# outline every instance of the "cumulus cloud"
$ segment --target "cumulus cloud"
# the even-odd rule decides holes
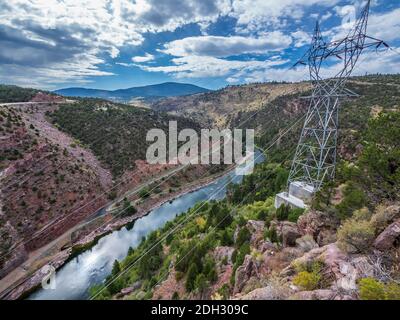
[[[181,26],[190,23],[206,23],[215,22],[219,16],[227,14],[230,10],[230,0],[187,0],[183,1],[179,0],[139,0],[134,3],[127,1],[121,1],[121,8],[123,18],[147,31],[155,32],[166,31],[172,31]]]
[[[307,8],[318,5],[324,7],[333,6],[340,2],[340,0],[278,0],[280,1],[272,0],[232,0],[232,10],[230,14],[233,17],[237,18],[239,27],[242,32],[255,32],[261,30],[266,26],[276,25],[280,25],[284,23],[284,19],[288,18],[295,19],[301,19],[304,15],[304,9]]]
[[[191,55],[172,59],[172,65],[166,66],[151,66],[139,65],[139,67],[146,71],[155,72],[161,72],[174,75],[178,78],[196,78],[209,77],[232,76],[234,72],[238,76],[237,72],[245,73],[260,69],[264,69],[270,67],[284,64],[290,61],[286,60],[282,60],[278,58],[265,61],[260,61],[254,60],[250,61],[228,60],[207,56],[197,56]]]
[[[211,36],[189,37],[183,39],[170,42],[164,45],[164,49],[162,52],[175,56],[192,56],[190,55],[201,56],[226,57],[248,53],[265,53],[269,51],[273,51],[282,50],[288,47],[292,41],[291,37],[277,31],[265,34],[262,38],[258,38],[235,36],[228,37],[216,36]]]
[[[294,39],[294,46],[297,48],[301,47],[305,45],[309,45],[311,42],[312,36],[304,31],[299,30],[295,32],[290,33],[292,34],[291,35]]]
[[[176,30],[181,27],[194,24],[198,26],[202,36],[189,36],[183,39],[158,44],[161,52],[174,57],[169,66],[147,66],[139,65],[156,59],[150,54],[132,57],[132,63],[114,62],[126,66],[138,66],[145,70],[192,77],[215,75],[224,75],[231,81],[246,78],[258,68],[263,72],[267,68],[273,68],[269,64],[280,60],[269,59],[269,62],[252,60],[244,61],[235,56],[244,54],[249,55],[258,55],[286,49],[293,44],[296,48],[308,44],[310,38],[304,30],[282,32],[278,30],[293,30],[289,22],[304,18],[313,6],[324,9],[322,19],[329,19],[332,12],[344,14],[343,0],[142,0],[13,0],[11,4],[4,1],[0,4],[0,81],[19,84],[51,87],[58,83],[69,82],[86,82],[93,77],[113,75],[106,67],[106,61],[117,59],[126,48],[142,45],[148,34]],[[390,12],[371,14],[369,34],[389,41],[398,39],[400,33],[399,8]],[[233,19],[231,30],[241,34],[207,35],[209,27],[221,18]],[[343,30],[342,26],[333,29],[327,36],[340,34]]]
[[[148,62],[154,60],[154,56],[151,54],[147,53],[143,56],[138,56],[132,57],[132,61],[138,63]]]
[[[384,51],[376,53],[376,52],[369,51],[362,55],[358,63],[353,71],[353,75],[360,75],[382,73],[391,73],[395,70],[400,70],[400,55],[394,51]],[[292,82],[305,80],[309,80],[309,71],[307,66],[301,66],[295,69],[286,69],[270,67],[263,70],[255,70],[247,74],[245,81],[250,82],[279,81],[292,81]],[[323,78],[334,77],[343,68],[343,62],[339,62],[328,65],[324,65],[321,69],[320,73]],[[397,50],[399,49],[395,48],[393,49]]]
[[[4,81],[25,85],[31,85],[33,75],[37,77],[35,82],[48,86],[52,79],[58,82],[75,81],[86,81],[87,77],[113,74],[109,72],[99,72],[104,59],[98,58],[106,53],[112,58],[118,58],[121,48],[128,46],[140,46],[144,40],[143,33],[150,32],[172,31],[181,26],[191,23],[209,23],[215,21],[222,14],[226,14],[229,9],[229,0],[204,0],[200,1],[190,0],[185,1],[171,0],[100,0],[49,0],[45,1],[35,0],[30,1],[22,0],[14,0],[12,5],[4,2],[0,4],[0,64],[5,75],[20,70],[35,71],[23,80],[23,76],[10,78]],[[85,70],[78,72],[72,67],[78,65]],[[150,57],[145,56],[135,62],[143,62]],[[58,70],[58,72],[50,72],[46,74],[48,70]]]
[[[400,7],[390,12],[379,14],[371,14],[369,22],[368,33],[378,38],[383,39],[386,41],[391,41],[400,38]]]

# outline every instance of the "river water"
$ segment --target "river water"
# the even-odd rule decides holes
[[[211,200],[213,199],[218,200],[224,198],[227,190],[226,186],[228,182],[239,183],[243,180],[243,175],[238,175],[236,170],[234,170],[217,179],[212,183],[193,192],[185,194],[176,198],[173,202],[168,202],[153,210],[147,215],[135,221],[133,227],[129,230],[125,227],[101,238],[95,246],[88,250],[80,254],[62,267],[56,274],[56,289],[40,289],[32,294],[28,299],[46,300],[49,299],[87,299],[89,296],[88,290],[91,286],[101,283],[105,280],[106,276],[110,274],[114,260],[122,260],[127,254],[129,247],[135,248],[140,244],[141,240],[153,231],[158,229],[164,226],[166,222],[173,220],[176,216],[183,213],[200,201]],[[264,156],[258,149],[255,153],[255,163],[259,163],[265,160]]]

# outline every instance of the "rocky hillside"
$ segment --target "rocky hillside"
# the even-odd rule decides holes
[[[143,191],[141,197],[132,192],[125,197],[125,201],[135,200],[142,211],[181,191],[185,186],[222,170],[223,166],[212,168],[197,166],[190,166],[157,186],[156,179],[167,175],[175,167],[166,165],[151,166],[145,162],[146,145],[146,131],[152,128],[160,128],[168,131],[168,121],[177,120],[179,128],[198,128],[197,124],[192,121],[177,117],[164,115],[153,111],[96,99],[67,101],[60,97],[33,90],[11,87],[14,93],[5,101],[28,100],[30,102],[0,106],[0,176],[1,180],[0,231],[1,242],[0,251],[0,278],[27,259],[30,252],[42,247],[82,222],[95,217],[98,210],[127,192],[149,182],[148,192]],[[91,228],[85,228],[84,233],[78,233],[82,237],[91,232]],[[107,219],[114,219],[113,214],[108,214]],[[75,234],[74,241],[80,241]],[[139,207],[128,212],[136,212]]]
[[[53,112],[58,106],[51,105],[23,105],[8,107],[1,107],[0,114],[0,121],[1,145],[0,152],[1,184],[1,203],[0,226],[2,239],[1,244],[1,268],[4,273],[25,259],[15,259],[14,255],[25,257],[26,251],[30,251],[44,245],[67,229],[86,217],[106,202],[106,197],[100,195],[111,185],[111,175],[106,169],[102,168],[91,152],[80,147],[73,147],[73,139],[53,127],[45,118],[45,112]],[[57,220],[61,221],[50,228],[46,228],[48,223]],[[26,244],[23,239],[31,239]],[[40,233],[43,228],[46,232]]]
[[[168,112],[172,114],[184,116],[191,119],[194,119],[205,126],[214,126],[225,127],[239,114],[253,111],[261,109],[279,97],[286,96],[298,93],[302,93],[310,88],[307,83],[288,84],[290,83],[274,83],[264,84],[254,84],[239,86],[230,86],[220,90],[194,95],[182,97],[173,97],[160,100],[155,102],[150,105],[153,110]]]
[[[115,177],[120,177],[125,171],[135,169],[135,161],[145,159],[147,148],[149,144],[146,140],[147,131],[153,128],[158,128],[164,130],[168,134],[168,129],[169,121],[177,121],[179,130],[183,128],[194,128],[198,130],[199,126],[194,122],[185,118],[174,116],[170,116],[149,110],[122,104],[116,104],[104,100],[82,99],[78,103],[61,105],[56,111],[47,114],[56,126],[71,136],[75,138],[75,145],[81,144],[92,150],[97,157],[107,168],[109,168]]]
[[[348,100],[341,107],[341,138],[339,146],[340,161],[337,168],[337,179],[318,192],[310,208],[305,211],[282,207],[275,210],[273,203],[275,193],[285,188],[290,156],[298,135],[295,129],[288,139],[282,139],[265,164],[258,165],[253,174],[246,177],[240,185],[231,185],[224,201],[201,203],[146,238],[138,248],[128,250],[126,259],[115,261],[113,270],[105,283],[92,288],[92,295],[99,299],[292,299],[335,299],[340,300],[359,299],[400,300],[400,189],[400,136],[399,89],[396,75],[354,78],[350,84],[353,90],[361,94],[359,98]],[[260,145],[266,146],[274,135],[287,123],[299,118],[307,106],[295,94],[284,97],[279,97],[271,103],[264,105],[251,124],[246,125],[258,128]],[[265,133],[270,139],[261,137]]]

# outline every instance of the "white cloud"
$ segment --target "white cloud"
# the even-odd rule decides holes
[[[254,60],[250,61],[228,60],[207,56],[197,56],[191,55],[172,59],[172,65],[166,66],[153,66],[137,65],[145,71],[154,72],[161,72],[174,75],[178,78],[194,78],[227,76],[233,73],[239,73],[237,72],[245,73],[260,69],[264,69],[270,67],[284,64],[288,62],[288,60],[273,59],[266,61],[258,61]]]
[[[300,30],[297,31],[290,34],[294,39],[295,40],[294,44],[296,48],[302,47],[302,46],[310,44],[312,39],[312,35]]]
[[[389,12],[381,13],[371,13],[369,16],[367,35],[376,38],[386,41],[392,41],[400,39],[400,21],[398,17],[400,16],[400,8],[393,10]],[[332,28],[330,30],[323,32],[323,36],[330,40],[335,39],[339,39],[347,36],[348,32],[354,27],[354,21],[349,21],[345,19],[342,24]],[[341,12],[343,7],[339,7],[341,8],[336,8],[337,11]],[[352,11],[347,9],[343,12],[350,12]]]
[[[33,76],[39,76],[35,79],[47,86],[52,81],[84,81],[89,76],[109,75],[112,73],[99,71],[104,59],[84,59],[90,64],[81,62],[84,55],[103,56],[106,51],[112,59],[117,58],[122,47],[141,45],[144,40],[143,33],[150,32],[172,31],[181,26],[191,23],[208,23],[216,21],[221,14],[226,14],[230,9],[228,0],[190,0],[184,1],[176,0],[92,0],[13,0],[11,5],[5,2],[0,4],[0,64],[4,74],[10,75],[12,70],[33,70],[33,74],[27,74],[24,84],[23,77],[19,78],[19,84],[29,85]],[[79,72],[73,68],[71,70],[71,64],[79,64],[83,69]],[[17,81],[9,77],[4,82]],[[59,72],[50,72],[46,74],[47,70]]]
[[[337,4],[341,0],[232,0],[232,11],[230,15],[238,19],[238,23],[241,28],[242,32],[246,31],[253,32],[265,28],[265,26],[278,25],[278,26],[284,23],[283,19],[287,18],[298,19],[302,18],[304,14],[304,8],[311,7],[316,5],[328,7]]]
[[[105,62],[91,54],[84,53],[76,57],[76,60],[68,61],[57,63],[50,63],[49,65],[38,68],[34,66],[23,66],[15,64],[0,64],[0,82],[24,86],[53,89],[57,88],[59,84],[69,81],[77,83],[85,83],[90,82],[86,78],[96,76],[108,76],[115,75],[111,72],[101,71],[97,65]]]
[[[54,83],[73,81],[87,81],[89,77],[111,75],[112,73],[104,70],[105,64],[104,53],[114,60],[125,47],[142,45],[146,33],[151,32],[174,31],[178,28],[190,24],[197,24],[201,30],[202,36],[191,37],[166,43],[161,51],[176,57],[170,66],[156,67],[159,71],[184,76],[196,77],[200,75],[223,74],[232,82],[255,73],[257,68],[264,72],[267,62],[253,61],[243,61],[221,58],[245,53],[252,54],[260,54],[287,48],[292,42],[299,47],[309,42],[308,36],[304,31],[298,30],[289,35],[276,30],[283,30],[282,26],[290,30],[290,22],[305,18],[304,14],[313,6],[328,8],[322,12],[322,19],[329,19],[333,8],[345,1],[338,0],[143,0],[13,0],[12,4],[5,1],[0,3],[0,53],[1,81],[29,85],[34,78],[35,83],[50,86]],[[400,8],[390,12],[375,14],[371,14],[368,34],[389,41],[398,40],[400,36]],[[226,36],[206,35],[213,30],[208,27],[220,18],[228,16],[237,19],[236,29],[241,35]],[[154,59],[151,54],[132,57],[133,64],[117,63],[128,66],[148,62]],[[342,25],[325,34],[330,37],[343,31]]]
[[[397,52],[391,51],[386,51],[377,53],[369,51],[361,55],[361,56],[352,74],[353,75],[360,75],[382,73],[393,73],[393,70],[400,70],[400,56]],[[248,74],[244,81],[248,82],[280,81],[289,81],[293,82],[305,80],[309,80],[309,73],[308,66],[301,66],[295,69],[275,68],[271,67],[264,70],[256,70]],[[320,73],[323,78],[333,77],[343,68],[343,62],[339,62],[329,66],[323,66]],[[393,49],[397,50],[399,49],[395,48]]]
[[[369,21],[368,34],[374,37],[379,38],[386,41],[391,41],[396,39],[400,39],[400,8],[393,10],[393,11],[381,14],[371,14]]]
[[[132,57],[132,61],[137,63],[141,63],[150,61],[154,60],[154,56],[151,54],[147,53],[143,56],[138,56]]]
[[[292,41],[291,37],[287,36],[280,32],[270,32],[272,33],[267,33],[261,38],[256,38],[236,36],[227,37],[217,36],[210,36],[188,37],[183,39],[170,42],[164,45],[164,49],[162,52],[175,56],[192,56],[190,55],[202,56],[225,57],[248,53],[265,53],[269,51],[273,51],[282,50],[288,47]]]

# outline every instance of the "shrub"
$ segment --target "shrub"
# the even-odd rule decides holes
[[[354,211],[353,216],[354,219],[360,221],[370,221],[372,215],[368,208],[366,207],[364,207],[358,210]]]
[[[355,219],[348,219],[342,226],[338,231],[338,239],[339,247],[345,251],[349,253],[366,252],[370,249],[372,243],[375,237],[375,229],[369,221],[359,221]]]
[[[349,183],[344,189],[343,193],[344,197],[340,204],[336,205],[338,215],[340,219],[345,219],[352,216],[352,213],[356,210],[365,207],[366,203],[367,203],[367,199],[363,191],[358,186],[353,183]]]
[[[293,278],[293,283],[297,286],[301,287],[304,290],[309,291],[314,290],[318,288],[320,283],[321,277],[320,273],[315,271],[311,272],[305,271],[303,271],[299,273]]]
[[[294,209],[291,209],[288,216],[288,221],[296,223],[297,222],[299,217],[304,213],[304,209],[298,208]]]
[[[197,275],[195,281],[195,287],[200,293],[204,292],[204,291],[207,287],[207,282],[206,278],[204,274],[201,273]]]
[[[372,278],[365,278],[360,280],[359,284],[360,292],[360,299],[363,300],[384,300],[385,298],[385,285],[376,280]]]
[[[388,207],[384,205],[379,205],[376,209],[374,214],[371,219],[371,222],[376,229],[376,232],[379,233],[381,232],[388,226],[396,219],[400,217],[400,211],[395,207]]]
[[[251,237],[251,235],[247,227],[242,227],[239,232],[237,238],[236,242],[236,246],[239,247],[243,244],[249,241]]]
[[[267,239],[273,243],[278,243],[280,242],[275,228],[272,227],[268,229],[265,229],[264,234],[264,238]]]
[[[400,300],[400,285],[396,283],[393,282],[386,285],[385,290],[386,300]]]
[[[290,207],[283,204],[276,210],[276,217],[279,221],[283,221],[287,220],[290,212]]]
[[[143,188],[139,191],[139,197],[144,198],[148,198],[150,195],[149,189],[145,187]]]
[[[177,291],[176,290],[173,294],[171,299],[174,300],[179,300],[179,295]]]
[[[396,199],[399,195],[397,187],[400,182],[400,150],[399,146],[400,136],[400,113],[395,112],[389,113],[381,113],[378,118],[372,119],[368,124],[368,130],[365,139],[366,141],[360,162],[364,167],[366,173],[363,177],[367,186],[376,194],[386,198]]]
[[[196,278],[198,274],[198,269],[196,264],[194,263],[192,263],[189,268],[185,285],[186,290],[189,292],[195,289],[195,284]]]

